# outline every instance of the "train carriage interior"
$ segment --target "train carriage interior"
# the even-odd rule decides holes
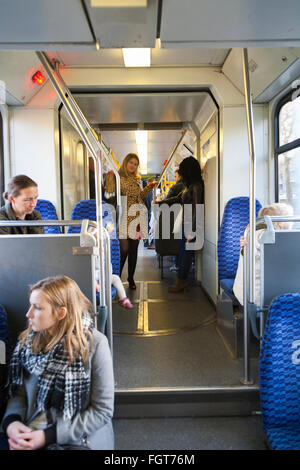
[[[276,362],[271,370],[264,361],[278,327],[288,338],[292,327],[290,344],[281,356],[291,364],[290,387],[297,387],[300,367],[297,351],[299,277],[300,165],[300,6],[297,0],[278,1],[162,0],[107,1],[103,0],[0,0],[0,185],[1,196],[12,176],[25,173],[39,184],[38,211],[51,223],[43,235],[1,235],[0,318],[1,346],[9,350],[5,329],[7,325],[14,346],[18,334],[24,329],[28,286],[47,275],[64,274],[73,277],[98,311],[97,328],[108,336],[113,359],[115,382],[115,449],[239,450],[300,449],[299,422],[279,424],[293,430],[293,435],[279,434],[280,447],[268,415],[272,402],[282,401],[270,392],[270,382],[282,366]],[[119,214],[102,189],[108,172],[117,173],[127,153],[139,154],[141,186],[152,178],[160,183],[153,193],[160,201],[175,183],[175,173],[183,159],[192,156],[200,163],[204,184],[203,245],[195,251],[187,289],[175,294],[167,290],[177,280],[179,243],[170,232],[163,240],[157,204],[151,206],[148,227],[152,234],[160,227],[158,236],[139,241],[135,291],[129,288],[126,263],[121,278],[133,308],[125,310],[118,304],[107,267],[110,255],[114,273],[120,273],[118,233]],[[275,230],[270,217],[260,219],[263,234],[260,239],[260,304],[253,300],[254,233],[259,209],[273,203],[287,203],[293,207],[294,217],[278,219],[294,223],[291,229]],[[104,247],[105,293],[96,295],[94,269],[96,253],[82,220],[89,219],[95,227],[99,198],[103,225],[112,224],[112,231],[97,248]],[[248,262],[244,267],[246,309],[232,292],[240,255],[240,238],[250,223]],[[295,396],[289,404],[299,418],[299,397]],[[1,381],[8,369],[1,355]],[[133,52],[134,63],[127,63],[126,51]],[[137,62],[139,55],[148,62]]]

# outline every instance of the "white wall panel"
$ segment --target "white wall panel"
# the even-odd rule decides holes
[[[11,117],[10,121],[11,129],[11,164],[12,176],[19,174],[26,174],[39,184],[39,197],[45,199],[52,201],[56,207],[58,200],[58,186],[59,176],[57,172],[55,137],[55,118],[53,109],[36,110],[14,107],[11,111]]]
[[[221,176],[223,188],[223,192],[221,195],[221,218],[226,202],[232,197],[249,195],[249,166],[250,162],[245,107],[225,107],[223,111],[223,157],[222,162],[223,172]],[[268,203],[268,135],[268,129],[266,115],[267,108],[262,105],[256,105],[254,109],[255,146],[256,156],[256,181],[257,197],[263,205]]]

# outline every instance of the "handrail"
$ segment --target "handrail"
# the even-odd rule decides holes
[[[256,219],[256,226],[257,226],[262,223],[265,222],[267,226],[267,229],[271,231],[275,231],[273,224],[273,222],[300,222],[300,215],[298,216],[273,216],[265,215]]]
[[[39,51],[35,51],[57,93],[65,107],[71,119],[94,160],[95,172],[96,213],[98,242],[98,250],[100,269],[100,274],[99,283],[101,292],[105,292],[105,279],[104,256],[104,244],[102,234],[103,229],[102,212],[101,168],[100,153],[96,151],[93,145],[94,140],[96,139],[89,126],[86,126],[90,132],[87,134],[86,130],[82,124],[82,118],[83,114],[72,96],[70,91],[63,82],[63,88],[59,82],[57,71],[56,74],[52,64],[46,53]],[[107,309],[105,297],[106,296],[102,295],[100,308],[104,311]]]
[[[20,220],[16,221],[0,221],[0,226],[9,226],[7,227],[16,226],[81,226],[81,239],[80,244],[82,241],[82,237],[90,235],[97,247],[97,240],[92,235],[88,233],[87,229],[89,225],[97,229],[97,223],[88,219],[81,219],[79,220],[44,220],[24,221]],[[106,290],[106,299],[108,306],[108,312],[100,306],[99,309],[99,314],[103,315],[107,320],[107,335],[112,354],[112,340],[113,336],[112,329],[112,314],[111,291],[111,275],[110,270],[111,262],[110,241],[110,237],[107,230],[103,227],[105,256],[105,277],[107,289]],[[95,317],[95,326],[97,329],[97,323]],[[84,246],[87,246],[86,241],[87,243],[86,237]]]
[[[66,94],[68,94],[71,104],[79,115],[79,116],[87,131],[97,152],[98,151],[102,152],[108,163],[111,165],[116,178],[116,187],[117,205],[120,206],[121,204],[121,198],[120,179],[119,170],[115,162],[111,156],[111,151],[102,140],[97,138],[92,130],[90,125],[81,110],[71,93],[69,91],[60,73],[58,67],[59,61],[55,60],[55,70],[60,81],[63,89]]]
[[[249,235],[250,239],[249,250],[249,266],[250,272],[249,301],[254,304],[255,296],[255,238],[254,238],[256,214],[255,195],[256,160],[255,151],[254,132],[253,113],[250,86],[248,59],[248,53],[247,49],[243,49],[243,72],[245,96],[246,111],[248,135],[250,160],[250,196],[249,200],[250,206],[250,216]]]
[[[248,310],[253,307],[255,300],[255,232],[256,207],[255,196],[256,159],[255,152],[254,131],[253,114],[249,75],[248,52],[245,48],[242,51],[243,73],[244,88],[247,124],[250,161],[250,183],[249,206],[250,217],[249,230],[249,243],[246,251],[248,252],[248,260],[247,273],[249,269],[249,290],[246,282],[246,288],[247,300],[244,304],[244,368],[245,376],[241,380],[244,385],[252,383],[250,376],[250,364],[248,334],[249,336],[248,327],[249,322],[248,317]]]
[[[160,184],[164,174],[167,170],[170,165],[171,161],[177,150],[179,146],[182,142],[187,132],[187,129],[185,129],[182,133],[182,134],[180,138],[174,147],[168,159],[166,164],[163,169],[159,177],[158,181],[157,186],[154,187],[154,198],[153,196],[154,202],[156,199],[156,189]]]
[[[88,220],[88,224],[96,228],[97,226],[96,222],[86,219],[82,219],[78,220],[34,220],[30,221],[22,220],[8,220],[10,221],[2,220],[0,222],[0,226],[9,227],[15,227],[22,226],[26,227],[35,226],[82,226],[86,220]]]
[[[106,284],[107,288],[105,293],[102,295],[106,295],[106,299],[108,307],[107,313],[106,328],[106,333],[111,352],[112,358],[113,360],[113,335],[112,312],[112,304],[111,281],[111,257],[110,240],[110,236],[106,228],[103,228],[104,241],[105,251],[105,268]]]
[[[249,258],[248,255],[247,244],[244,248],[243,265],[243,300],[244,314],[243,318],[244,330],[244,343],[243,347],[244,355],[244,378],[242,382],[246,385],[252,383],[250,376],[250,371],[249,348],[249,325],[248,302],[248,262]],[[248,226],[245,232],[245,238],[248,239]]]

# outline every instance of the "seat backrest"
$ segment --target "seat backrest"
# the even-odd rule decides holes
[[[276,297],[271,304],[269,310],[262,345],[260,356],[260,385],[261,403],[264,427],[271,427],[297,425],[299,428],[300,416],[300,397],[299,393],[300,373],[300,293],[289,293]]]
[[[111,261],[114,274],[119,275],[120,273],[120,249],[119,242],[117,234],[115,227],[115,222],[111,210],[109,206],[106,202],[102,201],[102,207],[103,223],[105,228],[108,223],[115,228],[109,232],[110,236],[111,248]],[[71,217],[71,220],[78,220],[87,219],[91,220],[96,221],[96,199],[91,199],[89,200],[84,200],[80,201],[74,206]],[[70,227],[67,233],[80,233],[80,227]]]
[[[219,280],[226,279],[235,279],[240,253],[240,239],[249,223],[249,197],[237,197],[229,200],[225,207],[222,221],[219,233],[218,242],[218,264]],[[256,217],[261,207],[260,202],[256,199]]]
[[[43,220],[58,220],[58,219],[55,207],[50,201],[42,199],[38,199],[37,204],[35,209],[41,214]],[[62,233],[59,226],[51,226],[47,227],[47,225],[44,229],[45,233],[50,234]]]

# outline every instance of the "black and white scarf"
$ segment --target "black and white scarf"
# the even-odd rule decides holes
[[[63,412],[63,419],[70,420],[78,413],[82,411],[86,403],[90,393],[90,379],[89,372],[86,371],[81,357],[76,357],[72,363],[69,362],[62,340],[56,344],[52,350],[45,354],[41,352],[37,356],[32,352],[31,345],[32,338],[36,333],[32,331],[28,336],[23,347],[21,349],[21,341],[19,341],[12,356],[9,368],[9,380],[11,395],[14,395],[15,388],[23,384],[24,376],[24,371],[38,376],[36,400],[36,406],[39,412],[48,410],[52,407]],[[93,321],[89,314],[84,314],[82,318],[82,323],[83,329],[87,329],[91,331],[93,327]]]

